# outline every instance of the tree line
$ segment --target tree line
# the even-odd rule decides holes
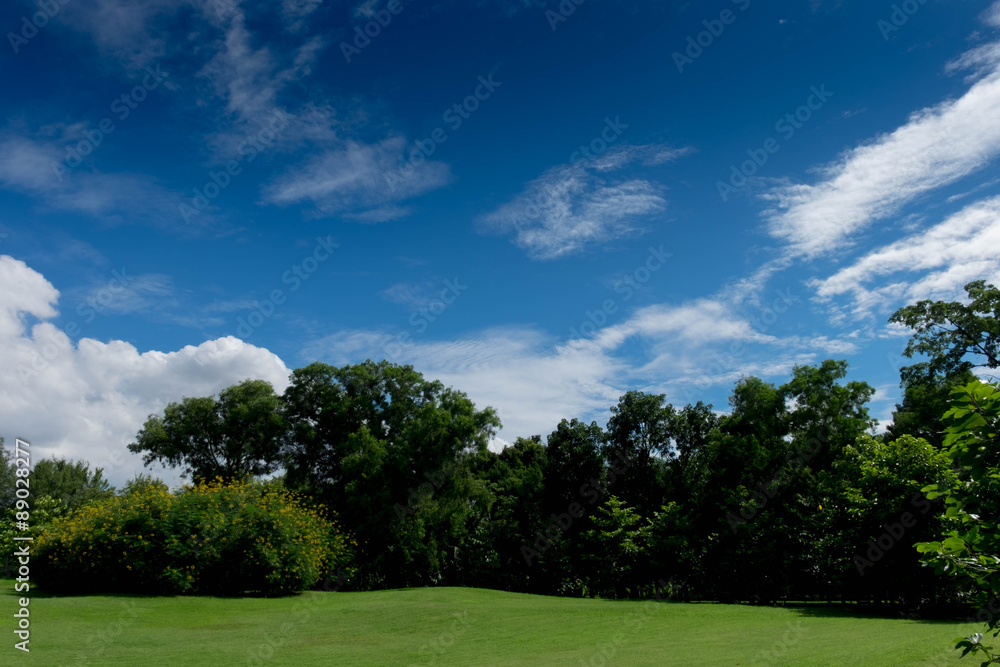
[[[866,381],[847,380],[848,364],[834,359],[796,367],[782,385],[747,376],[735,384],[725,414],[702,402],[674,407],[664,395],[628,390],[613,407],[606,426],[563,418],[547,436],[521,437],[498,453],[486,447],[501,425],[493,408],[478,409],[464,393],[424,377],[410,366],[371,361],[339,367],[318,363],[294,370],[282,395],[262,380],[246,380],[211,397],[184,398],[148,419],[128,448],[145,460],[177,468],[194,482],[243,482],[265,476],[328,509],[357,544],[349,588],[368,589],[432,585],[474,586],[545,594],[640,598],[669,593],[673,599],[767,603],[804,600],[833,600],[896,604],[927,614],[989,604],[999,590],[995,567],[975,565],[997,554],[997,479],[996,415],[990,412],[997,387],[975,380],[975,367],[996,368],[1000,335],[1000,290],[981,281],[967,284],[968,303],[923,301],[898,310],[890,320],[914,331],[903,354],[923,360],[901,369],[903,396],[887,432],[879,435],[867,406],[875,391]],[[103,482],[95,493],[114,493]]]

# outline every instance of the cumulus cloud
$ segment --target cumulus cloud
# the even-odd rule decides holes
[[[120,484],[142,469],[141,458],[128,453],[126,447],[149,415],[161,412],[167,403],[188,396],[206,396],[250,377],[270,381],[279,392],[285,390],[290,370],[272,353],[228,336],[171,352],[141,351],[131,344],[120,340],[100,341],[84,337],[74,342],[68,333],[53,324],[60,295],[53,285],[23,262],[3,254],[0,258],[0,366],[7,371],[0,376],[0,421],[8,438],[15,436],[31,441],[35,458],[54,456],[83,460],[105,468],[113,483]],[[165,477],[176,482],[176,476],[168,471]]]

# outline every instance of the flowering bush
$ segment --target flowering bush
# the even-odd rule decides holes
[[[171,493],[160,483],[131,484],[124,495],[88,506],[68,517],[56,521],[35,541],[33,574],[42,587],[54,592],[120,592],[153,594],[284,595],[310,588],[329,571],[346,568],[354,545],[324,513],[324,507],[309,507],[301,497],[275,483],[223,483],[218,480]]]

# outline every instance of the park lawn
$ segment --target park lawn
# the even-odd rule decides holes
[[[609,601],[550,597],[461,588],[428,588],[358,593],[311,592],[288,598],[143,597],[121,596],[48,597],[35,592],[30,601],[31,654],[17,652],[9,629],[0,665],[208,665],[216,667],[235,665],[568,665],[845,665],[865,666],[974,664],[969,657],[960,663],[949,641],[982,628],[964,623],[862,617],[838,610],[754,607],[736,605]],[[17,602],[12,580],[0,580],[3,623],[10,629]]]

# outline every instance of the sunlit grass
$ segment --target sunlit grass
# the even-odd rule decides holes
[[[33,597],[31,601],[31,653],[25,656],[11,646],[3,649],[14,664],[67,665],[370,665],[868,665],[875,667],[961,664],[949,640],[980,629],[970,624],[862,617],[837,610],[752,607],[712,604],[678,604],[557,598],[474,589],[438,588],[359,593],[311,593],[285,598],[144,597],[113,596]],[[13,581],[3,580],[5,609],[15,611]]]

